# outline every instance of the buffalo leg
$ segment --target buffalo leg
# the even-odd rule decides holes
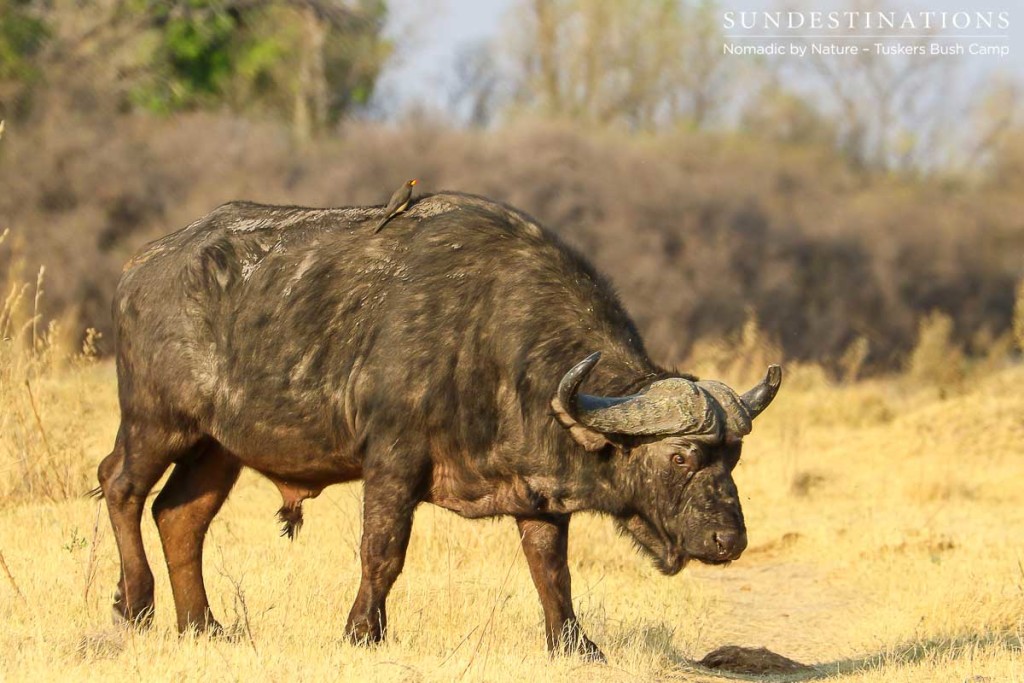
[[[184,632],[191,628],[200,631],[221,632],[221,628],[211,614],[202,573],[202,558],[204,538],[211,521],[220,509],[237,480],[241,467],[240,462],[217,443],[207,440],[197,445],[189,454],[179,459],[165,486],[153,504],[153,515],[158,528],[167,564],[176,611],[179,632]]]
[[[146,497],[185,443],[183,435],[170,433],[157,427],[150,428],[122,423],[112,452],[101,463],[98,469],[98,478],[107,507],[120,557],[121,571],[113,607],[115,620],[139,626],[147,626],[151,623],[153,611],[153,576],[147,560],[141,533],[141,518]]]
[[[403,568],[411,530],[415,508],[419,501],[417,493],[418,481],[413,479],[407,470],[399,474],[386,473],[368,476],[364,481],[363,528],[360,552],[362,575],[358,593],[348,618],[346,632],[351,641],[363,644],[372,644],[382,641],[387,631],[386,600],[389,592]]]
[[[587,638],[578,622],[572,606],[571,593],[571,581],[567,560],[569,516],[547,518],[517,518],[517,523],[532,578],[539,594],[545,617],[545,627],[548,651],[553,654],[576,654],[593,661],[605,661],[605,657],[594,643]]]

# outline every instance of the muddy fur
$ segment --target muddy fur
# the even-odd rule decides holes
[[[635,432],[595,420],[601,409],[578,411],[580,406],[646,404],[625,393],[657,395],[666,386],[693,386],[692,381],[651,361],[636,327],[608,283],[584,258],[522,212],[484,198],[452,192],[419,197],[375,235],[380,208],[315,209],[230,202],[179,231],[148,245],[125,266],[113,303],[121,423],[113,450],[97,470],[121,556],[122,578],[113,608],[129,624],[146,625],[154,613],[153,579],[139,527],[147,495],[170,467],[174,469],[152,507],[168,566],[179,629],[219,632],[203,585],[200,549],[208,527],[246,466],[274,482],[284,501],[277,515],[286,537],[295,539],[303,520],[301,503],[334,483],[363,480],[362,579],[345,628],[352,642],[377,643],[387,632],[386,596],[402,570],[416,507],[428,502],[469,518],[513,516],[519,524],[525,556],[543,605],[548,648],[601,660],[600,650],[585,635],[573,611],[566,552],[571,514],[589,510],[611,515],[666,575],[679,572],[691,558],[719,564],[740,557],[748,540],[733,474],[750,421],[773,397],[781,377],[760,383],[756,409],[731,415],[741,398],[728,388],[701,395],[702,415],[725,427],[744,417],[743,429],[691,431],[686,424],[706,424],[668,399],[645,403],[683,411],[676,421],[629,413]],[[562,378],[588,356],[588,365],[551,415]]]

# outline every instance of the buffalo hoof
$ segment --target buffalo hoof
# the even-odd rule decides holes
[[[352,644],[367,647],[375,646],[381,643],[384,638],[384,634],[379,624],[361,620],[350,624],[346,627],[346,637]]]
[[[152,626],[154,610],[152,605],[129,608],[118,606],[120,605],[116,604],[112,607],[112,621],[117,626],[142,630],[148,629]]]
[[[549,648],[553,655],[557,654],[576,657],[588,662],[601,663],[607,663],[607,659],[595,643],[586,636],[576,622],[572,622],[565,627],[561,637],[555,646]]]
[[[604,664],[608,662],[606,657],[596,644],[591,641],[585,636],[580,636],[578,640],[570,646],[563,649],[563,653],[569,655],[577,657],[588,662]]]
[[[203,635],[213,639],[229,641],[236,641],[241,639],[244,634],[240,628],[226,629],[210,615],[205,620],[198,620],[192,621],[184,625],[179,625],[179,634],[183,636],[188,634]]]
[[[115,592],[112,610],[112,620],[115,625],[138,629],[147,629],[152,625],[154,608],[152,599],[141,601],[133,605],[126,604],[121,590],[119,587]]]

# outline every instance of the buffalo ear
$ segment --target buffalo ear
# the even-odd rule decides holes
[[[559,423],[568,430],[573,439],[586,450],[591,452],[598,451],[611,443],[603,434],[576,421],[556,396],[551,402],[554,416]]]

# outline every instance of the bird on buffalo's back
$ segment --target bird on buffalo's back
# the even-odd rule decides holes
[[[405,211],[409,204],[412,197],[413,187],[418,183],[418,179],[413,179],[406,182],[393,193],[386,206],[384,216],[381,220],[375,227],[373,231],[375,233],[379,232],[385,224],[397,215]]]

